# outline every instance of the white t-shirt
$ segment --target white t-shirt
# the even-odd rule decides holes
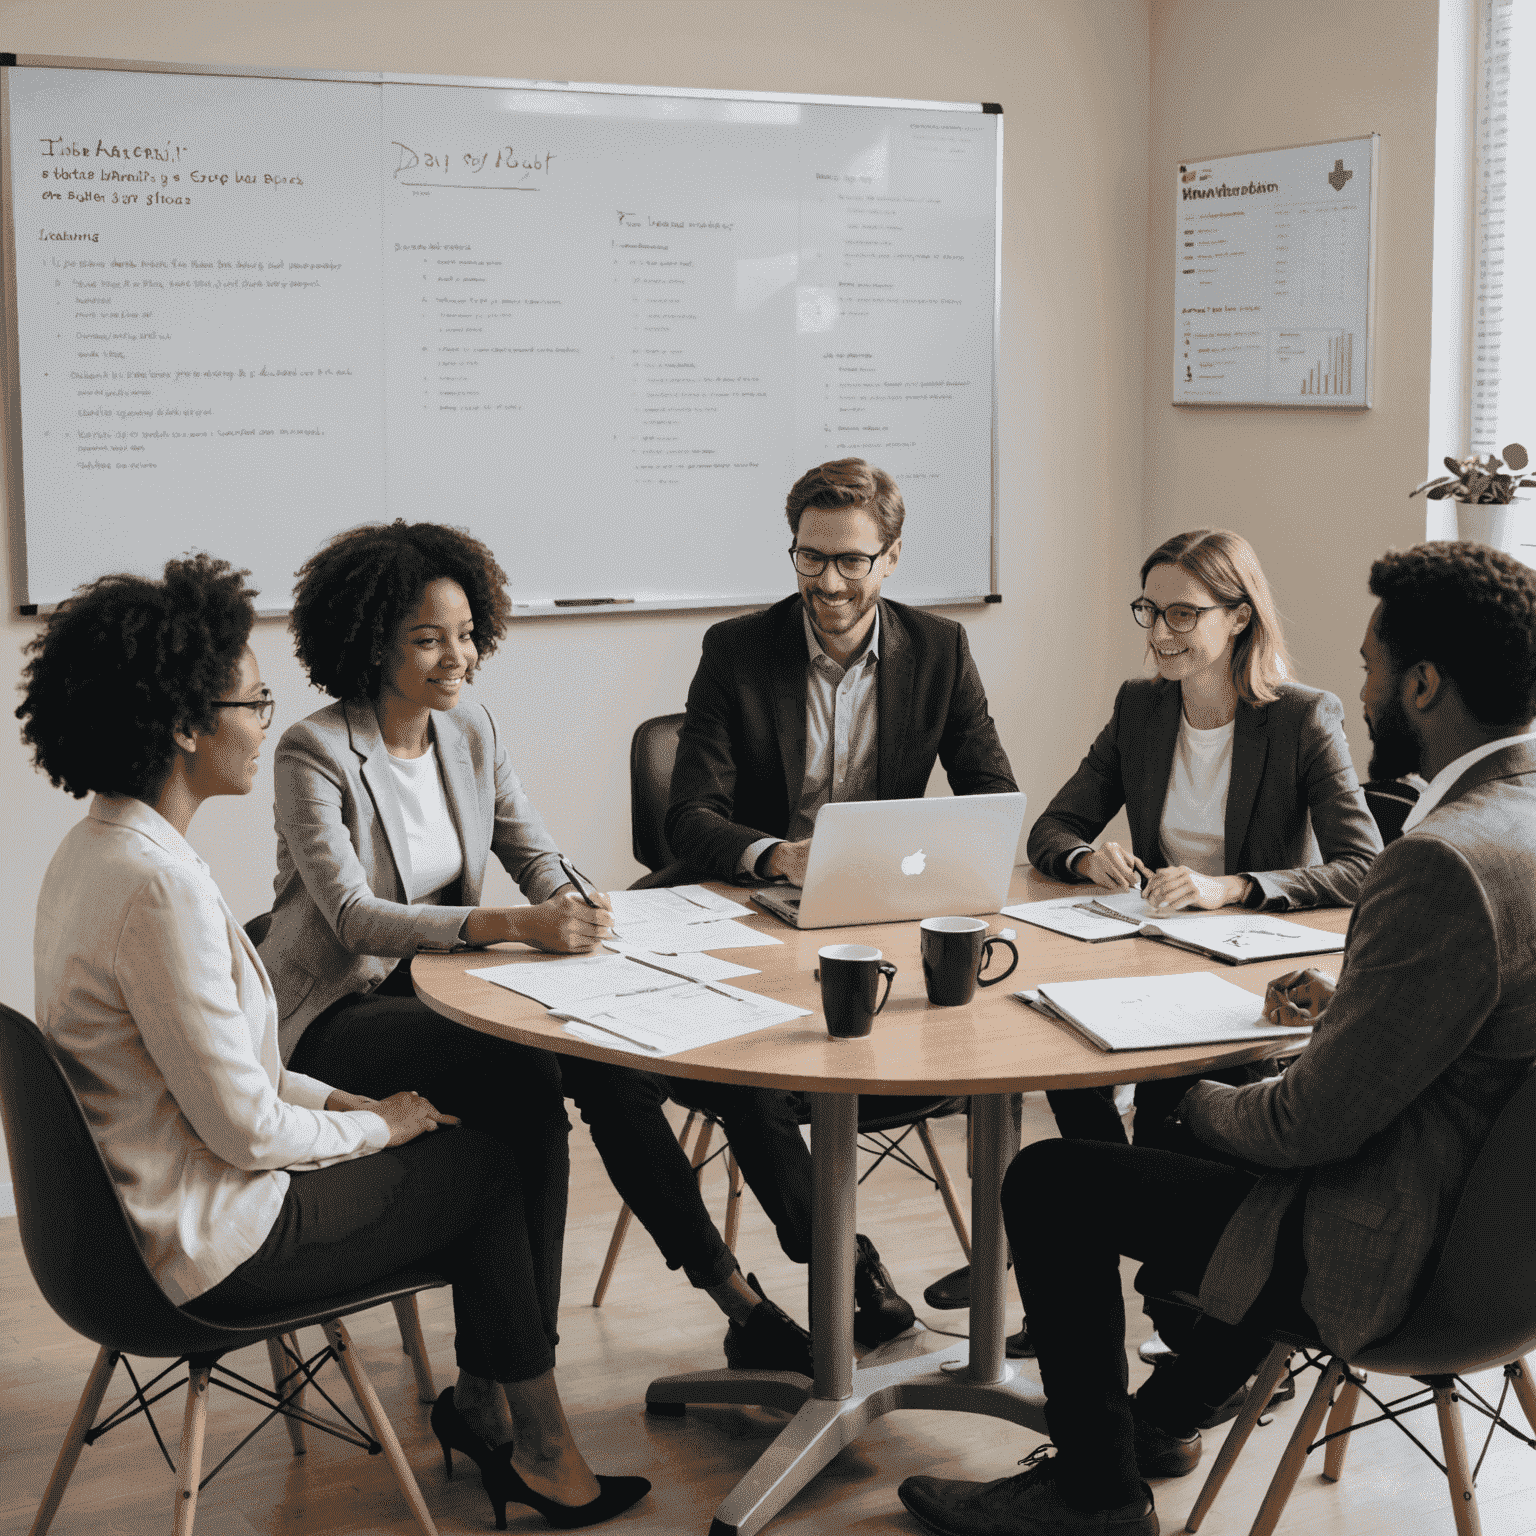
[[[1231,772],[1235,721],[1210,730],[1194,729],[1182,714],[1160,828],[1161,847],[1170,864],[1182,865],[1208,877],[1225,874],[1225,815]]]
[[[463,865],[462,847],[446,803],[435,743],[426,754],[414,760],[387,756],[406,829],[411,875],[407,898],[413,904],[439,904],[444,888],[459,878]]]

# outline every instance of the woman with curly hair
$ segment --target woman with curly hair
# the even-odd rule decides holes
[[[643,1479],[594,1479],[573,1443],[553,1381],[553,1342],[539,1309],[540,1276],[524,1214],[524,1170],[498,1141],[469,1129],[424,1136],[455,1121],[400,1070],[358,1093],[281,1063],[278,1002],[263,964],[185,835],[204,799],[249,793],[274,705],[247,642],[255,615],[243,573],[202,555],[167,563],[162,581],[113,574],[79,590],[32,643],[19,719],[39,767],[77,798],[95,792],[89,815],[66,835],[42,882],[34,943],[37,1016],[75,1085],[151,1272],[173,1302],[217,1318],[333,1294],[421,1261],[452,1276],[461,1405],[512,1399],[518,1440],[508,1462],[486,1461],[486,1483],[501,1526],[509,1498],[542,1507],[556,1525],[586,1524],[629,1506],[649,1488]]]

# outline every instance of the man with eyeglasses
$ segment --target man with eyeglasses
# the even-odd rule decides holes
[[[942,761],[955,794],[1015,792],[1017,788],[961,625],[879,596],[900,555],[905,503],[891,476],[855,457],[812,469],[793,486],[786,503],[798,592],[767,609],[713,626],[704,637],[702,658],[689,692],[665,825],[669,847],[693,879],[779,878],[802,883],[817,812],[829,801],[922,798],[935,762]],[[675,1085],[683,1100],[737,1113],[745,1136],[725,1117],[741,1171],[773,1216],[782,1248],[796,1262],[809,1262],[811,1167],[789,1094],[691,1081]],[[874,1245],[861,1233],[857,1238],[855,1338],[872,1345],[912,1325],[912,1307],[898,1295]],[[731,1364],[760,1363],[791,1348],[783,1314],[764,1305],[726,1336]]]

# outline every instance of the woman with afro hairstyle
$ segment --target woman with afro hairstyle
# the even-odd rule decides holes
[[[39,768],[77,798],[95,792],[89,814],[68,833],[49,866],[39,895],[35,947],[36,1015],[73,1081],[149,1268],[173,1303],[218,1318],[334,1294],[422,1261],[453,1278],[460,1403],[510,1399],[522,1408],[511,1461],[486,1460],[486,1484],[501,1520],[509,1498],[554,1510],[557,1524],[585,1523],[583,1505],[601,1519],[645,1494],[643,1479],[594,1479],[571,1440],[553,1381],[553,1344],[542,1318],[518,1163],[496,1140],[468,1128],[426,1135],[454,1122],[402,1072],[361,1093],[282,1065],[277,996],[258,955],[185,835],[205,798],[249,793],[274,705],[249,646],[254,595],[229,564],[200,555],[167,563],[161,581],[113,574],[77,591],[31,644],[19,717]]]

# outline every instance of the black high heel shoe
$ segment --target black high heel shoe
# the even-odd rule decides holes
[[[459,1450],[476,1462],[493,1509],[497,1530],[506,1530],[506,1503],[524,1503],[542,1515],[548,1524],[564,1530],[592,1526],[625,1511],[648,1493],[652,1486],[646,1478],[597,1476],[601,1493],[583,1506],[567,1506],[533,1491],[511,1465],[512,1442],[493,1447],[467,1423],[453,1401],[453,1388],[446,1388],[434,1404],[429,1421],[443,1452],[448,1480],[452,1478],[452,1450]]]

